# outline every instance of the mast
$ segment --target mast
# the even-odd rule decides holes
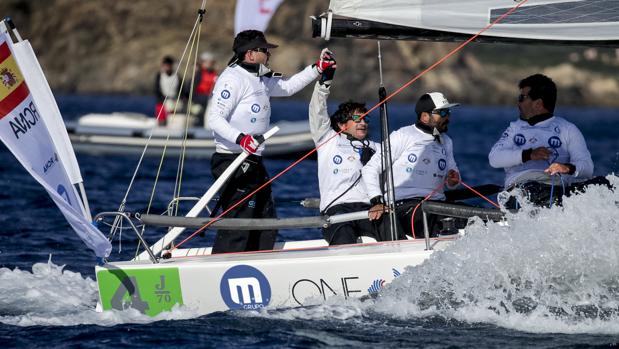
[[[391,148],[390,144],[387,103],[385,102],[380,104],[381,144],[381,158],[383,170],[383,177],[387,192],[387,198],[386,203],[388,208],[389,226],[390,230],[389,231],[391,240],[397,240],[398,234],[397,234],[395,210],[395,194],[392,163]],[[379,97],[379,102],[383,102],[387,96],[383,81],[382,66],[382,61],[380,41],[377,42],[380,82],[380,86],[378,91]]]

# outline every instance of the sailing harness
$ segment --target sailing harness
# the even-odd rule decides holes
[[[361,119],[388,101],[418,80],[424,75],[437,67],[461,50],[478,37],[528,2],[528,0],[523,0],[500,16],[499,16],[473,36],[459,45],[437,61],[416,75],[406,83],[360,116]],[[307,153],[274,176],[268,181],[263,184],[221,213],[213,220],[198,229],[179,243],[171,248],[169,252],[178,248],[191,239],[209,227],[213,223],[244,202],[284,174],[318,150],[322,146],[344,132],[347,128],[345,127]],[[124,200],[122,204],[124,208]]]

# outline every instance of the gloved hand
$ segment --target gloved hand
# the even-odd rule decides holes
[[[318,72],[322,74],[326,69],[330,67],[334,67],[335,69],[336,62],[334,58],[335,57],[333,53],[327,48],[324,48],[321,52],[319,59],[318,59],[314,65],[317,68]]]
[[[257,150],[260,144],[265,141],[263,135],[257,135],[253,136],[248,134],[241,133],[237,138],[237,142],[236,143],[240,145],[244,150],[250,154],[254,154]]]
[[[336,70],[336,65],[333,65],[333,66],[326,68],[323,72],[319,80],[319,83],[329,88],[331,84]]]

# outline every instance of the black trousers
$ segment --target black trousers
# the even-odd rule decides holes
[[[605,185],[611,188],[610,182],[605,177],[599,176],[586,181],[575,183],[569,186],[563,187],[558,179],[559,185],[552,186],[547,184],[536,182],[528,182],[519,184],[514,188],[518,188],[524,191],[530,202],[537,206],[548,207],[551,205],[561,205],[563,196],[568,196],[577,191],[583,191],[589,185]],[[517,209],[519,206],[516,198],[512,196],[506,204],[506,208],[511,209]]]
[[[424,198],[411,198],[402,200],[396,202],[396,215],[399,224],[403,232],[407,235],[413,236],[412,235],[411,217],[415,208]],[[423,211],[420,205],[415,212],[415,216],[413,220],[413,223],[415,231],[415,239],[423,239],[424,237]],[[440,230],[439,221],[442,217],[433,214],[427,214],[428,226],[430,233],[430,237],[437,237]]]
[[[378,233],[379,228],[377,222],[371,222],[367,220],[358,220],[334,224],[322,229],[324,239],[331,245],[354,244],[360,236],[366,236],[374,238],[379,241],[381,240]],[[339,214],[349,213],[366,210],[370,208],[371,205],[359,202],[354,203],[344,203],[333,206],[327,209],[323,214],[331,216]]]
[[[239,167],[222,189],[217,207],[224,211],[236,203],[270,179],[262,161],[262,156],[250,155]],[[273,249],[277,234],[277,230],[219,230],[216,234],[212,253],[239,252],[245,251],[268,250]],[[268,185],[226,214],[223,218],[277,218],[270,185]],[[211,159],[211,169],[214,177],[218,178],[233,161],[237,158],[238,154],[227,154],[215,153]],[[217,209],[213,211],[213,215],[216,213]]]

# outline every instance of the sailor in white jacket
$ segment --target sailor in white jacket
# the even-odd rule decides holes
[[[262,134],[269,129],[271,111],[270,96],[288,96],[293,95],[318,77],[327,64],[321,60],[289,78],[273,73],[267,66],[270,55],[270,50],[278,46],[267,42],[262,32],[254,30],[245,30],[236,36],[233,46],[234,55],[229,65],[219,77],[214,87],[211,106],[207,111],[208,126],[213,130],[216,146],[216,151],[211,160],[212,172],[215,178],[219,177],[238,155],[244,151],[251,154],[227,183],[222,190],[217,209],[225,210],[270,179],[263,164],[261,155],[264,149]],[[217,231],[212,253],[247,251],[272,249],[276,238],[276,230],[234,231]],[[254,218],[277,217],[269,185],[226,214],[226,218]]]
[[[451,187],[457,186],[460,180],[459,172],[453,154],[453,145],[450,137],[446,134],[451,108],[459,104],[449,103],[442,93],[433,92],[422,95],[416,105],[415,109],[418,117],[416,123],[393,132],[390,136],[396,204],[396,214],[401,227],[407,235],[411,233],[411,215],[414,207],[429,194],[431,200],[445,200],[444,185]],[[363,169],[363,179],[366,185],[372,206],[370,213],[370,220],[379,219],[384,211],[384,200],[380,184],[381,166],[380,154],[376,154]],[[415,238],[423,238],[423,225],[421,209],[415,213]],[[434,226],[436,218],[431,216],[430,227]]]
[[[489,160],[491,166],[497,168],[505,168],[505,188],[509,189],[519,186],[527,191],[532,202],[538,204],[550,204],[551,189],[553,185],[561,189],[557,191],[554,199],[560,199],[563,190],[574,182],[582,181],[589,178],[593,175],[594,166],[583,135],[575,125],[562,118],[553,115],[557,93],[556,86],[551,79],[541,74],[535,74],[524,79],[519,83],[520,93],[518,100],[520,119],[511,123],[491,150]]]
[[[370,204],[365,185],[361,178],[361,169],[376,151],[377,146],[374,142],[368,139],[368,116],[360,117],[367,112],[364,104],[351,101],[340,104],[337,111],[332,115],[328,116],[327,102],[335,69],[335,65],[331,68],[325,69],[320,80],[316,83],[309,107],[310,130],[317,149],[320,196],[320,210],[322,214],[331,215],[362,211],[370,209]],[[356,243],[358,238],[363,235],[378,238],[375,225],[367,220],[360,220],[335,224],[323,229],[323,235],[330,245],[335,245]]]

